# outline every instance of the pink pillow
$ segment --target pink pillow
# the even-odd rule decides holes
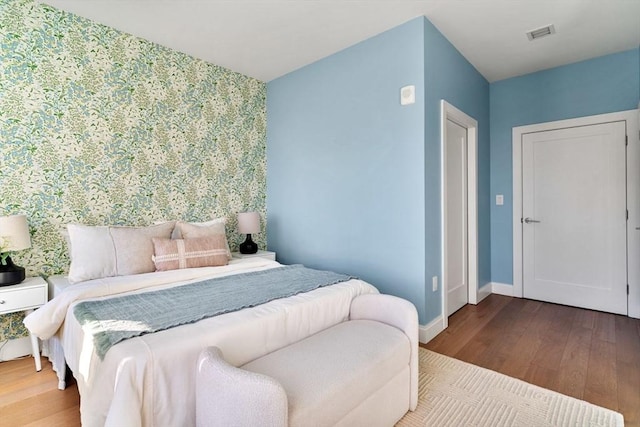
[[[211,266],[222,266],[228,264],[226,244],[226,235],[211,235],[211,236],[189,239],[177,239],[153,238],[154,252],[153,260],[157,271],[164,271],[178,269]]]
[[[186,239],[204,237],[221,234],[226,237],[225,223],[223,219],[218,219],[205,223],[189,223],[178,221],[173,232],[181,237],[178,237]],[[224,244],[227,250],[227,255],[229,260],[232,258],[228,242]],[[177,236],[172,235],[173,239]]]

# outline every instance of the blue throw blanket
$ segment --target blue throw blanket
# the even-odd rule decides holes
[[[75,316],[86,331],[92,334],[98,356],[102,359],[110,347],[126,339],[168,329],[177,326],[191,323],[221,314],[259,305],[276,299],[283,298],[352,279],[353,277],[332,272],[309,269],[301,265],[292,265],[261,271],[238,274],[160,290],[115,297],[103,300],[82,302],[76,305],[74,309]]]

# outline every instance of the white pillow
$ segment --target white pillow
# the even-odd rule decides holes
[[[105,277],[153,272],[155,268],[152,258],[154,251],[152,238],[170,238],[175,222],[167,222],[161,224],[145,227],[124,227],[90,226],[71,224],[67,226],[69,234],[71,263],[68,278],[70,283],[75,283]]]
[[[71,261],[68,278],[70,283],[75,283],[102,277],[116,276],[116,261],[113,241],[109,232],[109,226],[88,226],[76,224],[69,224],[67,227],[69,239],[69,250]]]
[[[172,234],[171,239],[183,239],[182,233],[181,231],[180,224],[186,224],[198,226],[212,226],[222,224],[223,230],[226,223],[226,218],[216,218],[210,221],[202,222],[193,222],[177,221]]]

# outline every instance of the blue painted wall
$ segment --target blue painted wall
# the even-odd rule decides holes
[[[424,19],[416,19],[268,83],[267,88],[267,200],[269,249],[277,251],[278,260],[284,263],[302,263],[311,267],[331,269],[356,275],[376,285],[381,291],[407,298],[415,304],[424,319],[424,129],[424,60]],[[416,85],[417,103],[407,106],[400,106],[400,88],[406,85]]]
[[[491,169],[491,200],[498,194],[504,194],[504,206],[491,205],[491,268],[492,282],[513,284],[512,253],[512,127],[632,109],[637,108],[640,97],[640,48],[623,52],[492,83],[490,87],[491,141],[490,161]]]
[[[351,273],[371,282],[383,292],[407,298],[416,305],[422,325],[441,314],[440,292],[431,293],[431,276],[441,277],[440,194],[440,99],[445,99],[479,121],[480,190],[480,283],[490,281],[489,207],[489,84],[425,18],[420,17],[338,53],[268,83],[267,88],[267,200],[269,249],[277,251],[279,260],[284,263],[302,263],[309,266]],[[399,89],[408,84],[416,85],[416,104],[400,106]]]
[[[441,118],[440,103],[442,98],[478,121],[478,262],[479,288],[491,280],[490,257],[491,250],[490,233],[490,213],[489,206],[490,184],[489,84],[477,71],[431,23],[425,19],[425,123],[425,209],[426,253],[425,264],[427,281],[431,284],[431,277],[438,276],[441,283],[441,186],[441,155],[440,122]],[[426,305],[429,321],[441,313],[440,286],[437,293],[427,292]]]
[[[381,291],[407,298],[417,306],[422,325],[440,315],[441,292],[430,292],[431,276],[438,276],[441,283],[440,178],[440,99],[444,99],[478,120],[479,287],[489,282],[512,283],[512,194],[511,127],[637,108],[640,97],[640,48],[489,84],[426,18],[418,18],[267,84],[267,198],[269,246],[283,263],[298,263],[355,274],[376,285]],[[417,103],[406,107],[399,106],[399,87],[410,84],[416,85]],[[505,194],[505,206],[493,205],[495,194]]]

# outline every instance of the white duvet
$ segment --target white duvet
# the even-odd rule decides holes
[[[73,314],[73,308],[77,302],[93,299],[107,298],[111,295],[133,292],[141,292],[190,283],[203,279],[277,267],[277,262],[256,258],[234,261],[224,267],[190,269],[99,279],[70,286],[58,296],[25,318],[25,324],[32,333],[45,340],[56,334],[62,343],[67,363],[76,378],[81,397],[81,417],[83,426],[195,426],[195,378],[197,357],[203,348],[213,345],[220,347],[229,363],[242,365],[261,356],[347,319],[351,300],[357,295],[378,292],[372,285],[355,279],[305,293],[163,331],[126,340],[112,347],[101,361],[95,352],[90,334],[85,334]]]

